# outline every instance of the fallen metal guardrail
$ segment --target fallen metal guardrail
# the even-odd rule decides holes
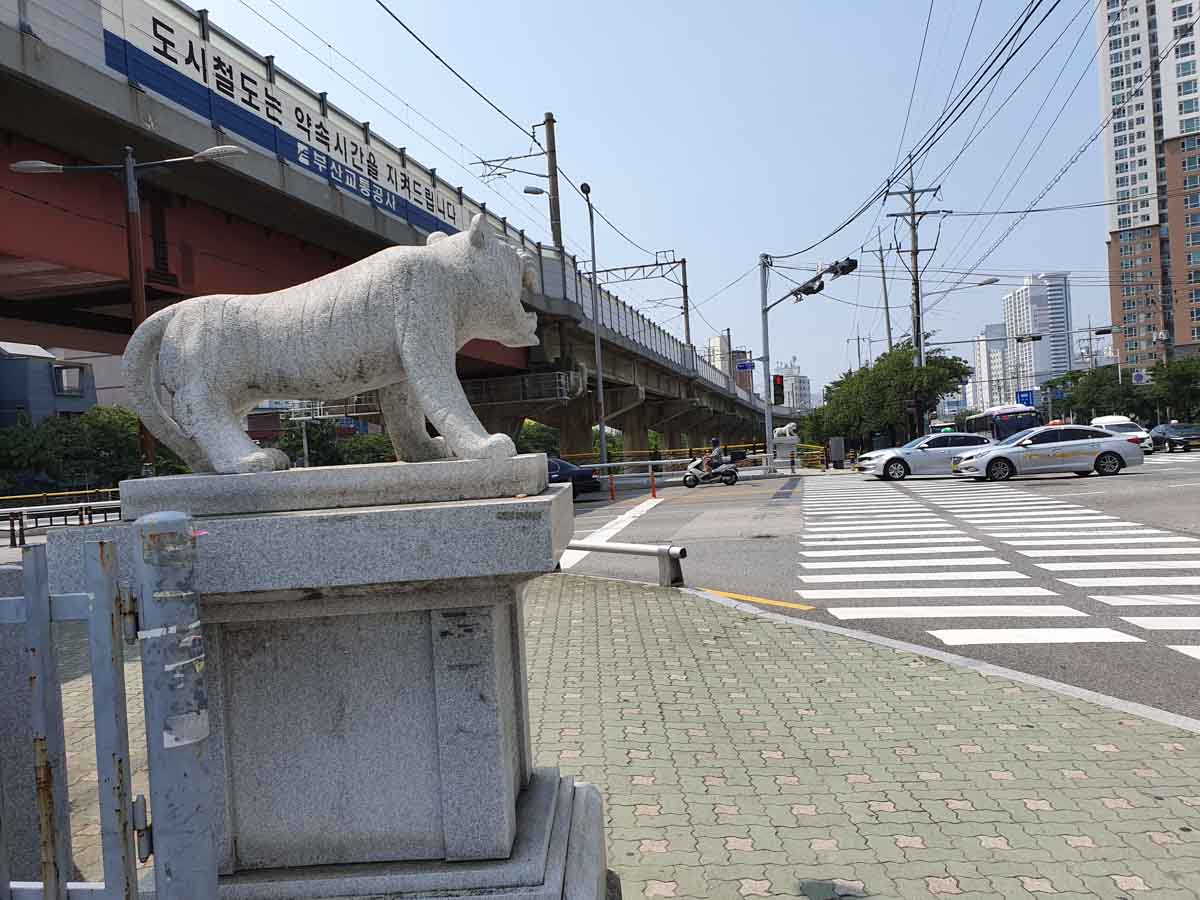
[[[589,552],[606,552],[622,554],[658,557],[659,586],[679,586],[685,584],[680,561],[688,555],[685,547],[666,544],[639,544],[615,542],[592,542],[581,540],[568,543],[568,549]]]
[[[15,548],[24,545],[27,529],[60,525],[64,526],[91,524],[96,521],[108,521],[110,516],[120,519],[120,500],[113,500],[6,509],[0,511],[0,515],[7,515],[9,534],[9,546]],[[55,522],[61,518],[61,523]]]

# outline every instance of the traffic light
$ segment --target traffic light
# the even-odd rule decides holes
[[[828,267],[827,271],[836,277],[850,274],[857,269],[858,264],[857,260],[852,258],[845,258],[845,259],[835,262]]]
[[[815,276],[796,288],[795,293],[802,295],[813,295],[819,293],[824,290],[824,283],[820,276]]]
[[[784,402],[784,375],[777,374],[772,376],[773,400],[773,405],[781,406]]]

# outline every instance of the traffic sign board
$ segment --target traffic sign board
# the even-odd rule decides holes
[[[1015,396],[1015,401],[1016,403],[1028,406],[1033,406],[1035,401],[1035,390],[1017,390]]]
[[[755,367],[755,362],[750,360],[741,360],[736,362],[736,369],[739,371],[752,371]]]

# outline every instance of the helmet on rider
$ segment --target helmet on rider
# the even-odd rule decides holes
[[[715,447],[719,446],[721,440],[717,437],[713,437],[710,442],[711,446]]]

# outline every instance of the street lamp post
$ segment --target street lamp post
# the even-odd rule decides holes
[[[603,368],[602,344],[600,330],[599,299],[599,289],[597,273],[594,216],[594,210],[590,195],[590,185],[584,181],[579,187],[586,200],[588,208],[591,255],[593,328],[597,389],[597,414],[600,461],[601,466],[608,464]]]
[[[232,145],[221,145],[208,148],[191,155],[141,163],[137,162],[132,147],[126,145],[123,162],[115,164],[91,165],[62,165],[39,160],[24,160],[10,164],[9,170],[18,174],[66,174],[80,172],[107,172],[119,174],[125,186],[127,249],[131,306],[131,334],[147,319],[144,255],[142,240],[140,196],[138,186],[138,174],[148,170],[166,168],[185,163],[203,163],[245,154],[245,148]],[[156,456],[154,439],[144,425],[139,422],[139,443],[141,452],[143,475],[152,474]]]

